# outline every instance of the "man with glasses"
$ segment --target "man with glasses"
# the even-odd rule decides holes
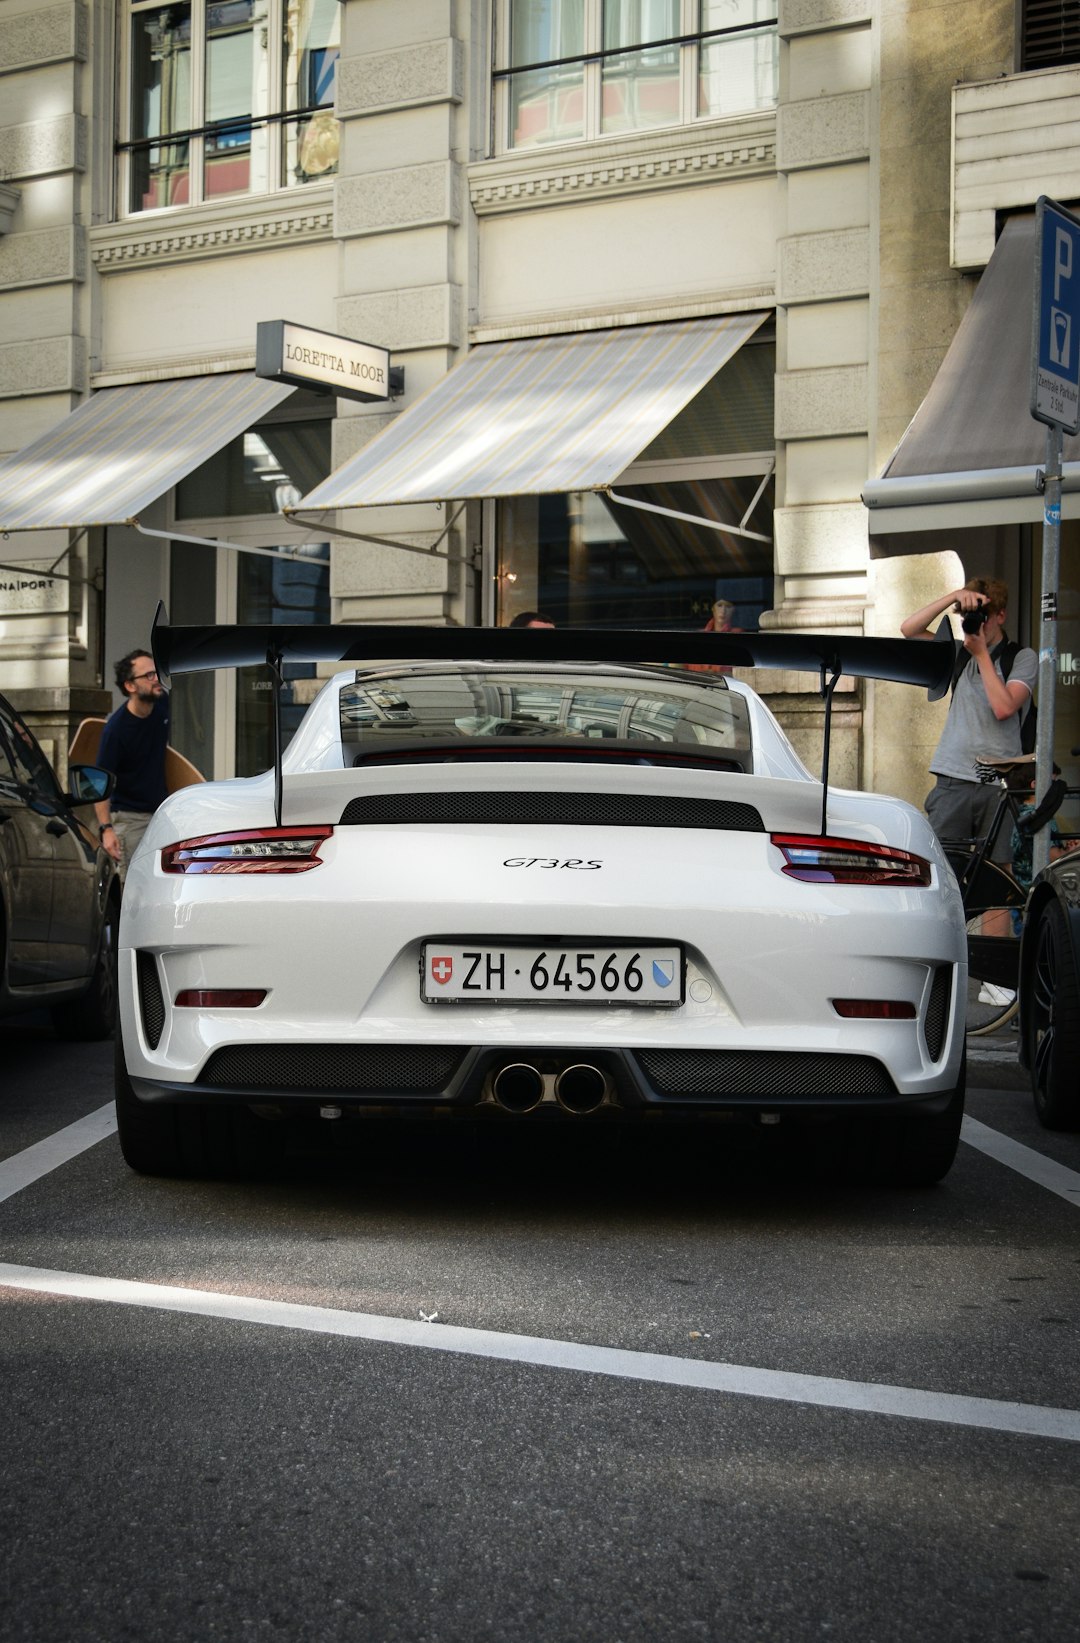
[[[115,663],[116,683],[126,699],[108,719],[102,732],[96,763],[115,774],[116,784],[112,798],[95,806],[103,846],[119,865],[122,879],[152,815],[166,796],[165,763],[170,721],[169,699],[159,681],[150,653],[137,649]]]

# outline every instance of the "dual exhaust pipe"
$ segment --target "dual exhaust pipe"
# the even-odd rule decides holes
[[[511,1063],[504,1066],[496,1073],[492,1082],[492,1092],[495,1102],[506,1111],[518,1114],[528,1113],[541,1104],[545,1091],[545,1080],[539,1069],[528,1063]],[[601,1069],[588,1064],[575,1064],[560,1070],[555,1079],[554,1092],[559,1105],[570,1114],[583,1115],[596,1111],[603,1103],[607,1088],[607,1081]]]

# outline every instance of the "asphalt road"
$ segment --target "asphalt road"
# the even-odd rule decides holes
[[[450,1640],[744,1640],[1074,1639],[1080,1629],[1080,1139],[1041,1131],[1005,1045],[982,1048],[970,1069],[972,1130],[945,1185],[929,1191],[839,1189],[813,1177],[804,1160],[732,1153],[729,1140],[614,1145],[521,1129],[477,1143],[427,1127],[399,1141],[359,1143],[342,1129],[297,1168],[243,1184],[157,1182],[129,1172],[108,1129],[112,1046],[65,1046],[39,1026],[0,1030],[0,1516],[0,1638],[25,1640],[336,1639],[446,1643]]]

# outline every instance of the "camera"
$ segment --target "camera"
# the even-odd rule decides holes
[[[986,602],[973,609],[963,613],[961,623],[962,630],[968,634],[978,633],[990,616],[990,608]]]

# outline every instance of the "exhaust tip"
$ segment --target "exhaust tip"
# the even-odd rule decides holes
[[[544,1088],[543,1077],[536,1067],[524,1063],[513,1063],[502,1067],[493,1079],[492,1094],[497,1104],[507,1111],[520,1114],[533,1110],[543,1100]]]
[[[589,1064],[576,1064],[562,1070],[556,1078],[555,1092],[558,1102],[566,1111],[582,1116],[595,1111],[603,1104],[608,1083],[601,1070]]]

